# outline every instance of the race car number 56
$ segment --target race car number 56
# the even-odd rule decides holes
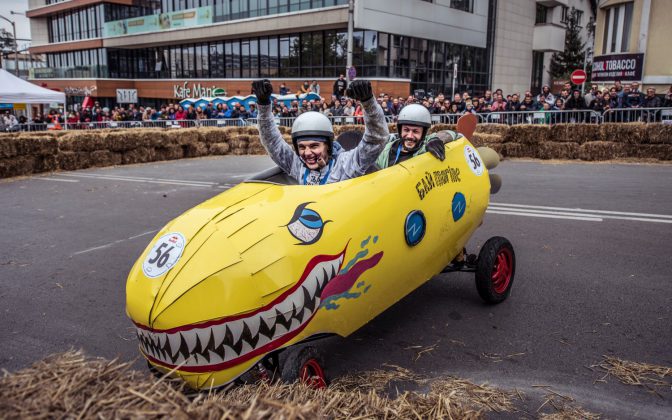
[[[155,278],[161,276],[173,267],[178,261],[182,254],[185,243],[185,238],[181,233],[173,232],[164,235],[158,239],[143,262],[143,273],[150,278]]]
[[[484,166],[482,161],[477,151],[471,146],[467,145],[464,150],[465,158],[469,167],[477,176],[481,176],[483,174]]]

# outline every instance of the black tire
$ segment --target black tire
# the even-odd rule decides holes
[[[302,346],[297,348],[289,347],[281,356],[281,378],[284,383],[293,383],[300,381],[311,387],[317,389],[326,387],[329,383],[324,366],[323,358],[316,348],[311,346]]]
[[[486,303],[493,304],[497,304],[502,302],[510,295],[515,275],[515,268],[516,264],[515,253],[511,244],[506,238],[500,237],[491,237],[483,246],[479,254],[476,269],[475,277],[477,290],[480,296]]]

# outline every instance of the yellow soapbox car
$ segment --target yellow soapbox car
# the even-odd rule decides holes
[[[131,270],[126,285],[127,313],[136,326],[140,351],[155,371],[177,375],[197,390],[227,385],[247,372],[290,381],[302,379],[317,387],[326,383],[320,355],[304,342],[331,334],[346,337],[440,272],[459,270],[475,271],[478,293],[489,303],[499,303],[509,295],[515,272],[515,255],[510,243],[502,237],[491,238],[483,246],[478,257],[456,260],[484,217],[491,191],[490,177],[481,153],[464,137],[446,144],[446,159],[442,162],[427,153],[383,170],[342,182],[318,186],[289,185],[288,177],[278,170],[266,171],[197,206],[167,224],[150,243]]]

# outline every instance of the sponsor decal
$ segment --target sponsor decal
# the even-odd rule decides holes
[[[466,161],[469,167],[474,174],[478,176],[482,175],[484,170],[484,166],[480,157],[477,151],[470,145],[466,145],[464,149],[464,153]]]
[[[640,81],[642,78],[642,71],[644,60],[644,54],[619,54],[600,56],[594,57],[592,67],[591,82],[612,81],[618,80],[625,81]]]
[[[457,192],[454,196],[452,202],[452,207],[451,205],[452,210],[453,220],[456,222],[462,218],[466,211],[466,201],[465,197],[461,192]]]
[[[459,168],[453,168],[449,166],[447,168],[431,172],[425,172],[424,176],[416,184],[416,190],[420,199],[423,200],[427,195],[431,191],[436,187],[440,187],[452,183],[460,183],[461,181]]]
[[[190,88],[188,81],[185,81],[181,84],[177,84],[173,85],[173,96],[178,99],[195,98],[225,96],[227,91],[223,88],[215,86],[206,86],[199,83],[193,83]]]
[[[426,222],[425,217],[422,211],[418,210],[413,210],[415,211],[410,212],[406,219],[404,232],[406,241],[409,246],[414,246],[421,242],[424,236],[426,229]]]

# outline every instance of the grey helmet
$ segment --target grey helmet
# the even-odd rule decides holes
[[[429,110],[423,106],[418,104],[410,104],[401,109],[397,119],[397,130],[400,137],[401,135],[401,127],[404,125],[413,125],[423,127],[423,132],[422,139],[426,136],[428,130],[431,125],[431,116]]]
[[[298,142],[304,140],[310,140],[326,142],[328,149],[328,154],[332,155],[332,150],[334,135],[333,127],[331,122],[328,117],[318,112],[313,111],[309,111],[303,113],[296,118],[292,126],[292,140],[295,150],[298,155]]]

